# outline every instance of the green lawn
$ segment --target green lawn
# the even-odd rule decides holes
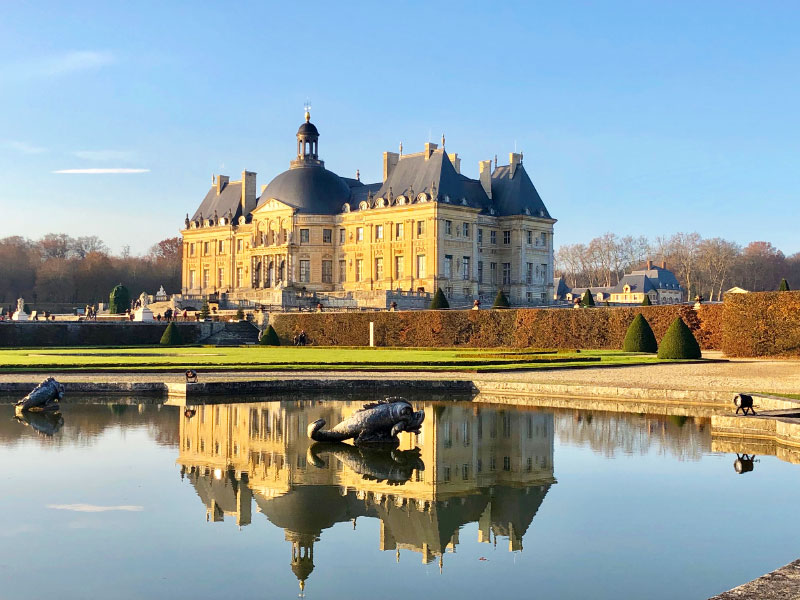
[[[0,350],[0,372],[66,371],[180,371],[187,369],[256,371],[271,370],[361,370],[378,371],[401,370],[479,372],[547,368],[586,367],[643,364],[661,362],[654,355],[636,354],[613,351],[558,352],[541,350],[471,349],[458,348],[436,349],[309,347],[256,347],[201,347],[179,348],[149,347],[111,348],[56,348]]]

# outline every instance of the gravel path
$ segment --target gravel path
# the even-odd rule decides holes
[[[667,364],[604,368],[564,369],[541,370],[507,373],[486,373],[482,374],[431,372],[381,372],[357,371],[337,372],[333,371],[243,372],[200,372],[201,381],[262,380],[266,379],[353,378],[367,377],[421,379],[456,379],[543,383],[561,383],[658,389],[726,391],[744,391],[800,394],[800,360],[756,360],[748,359],[723,362],[684,364]],[[85,373],[59,374],[57,379],[66,381],[101,382],[127,381],[134,382],[180,382],[185,379],[178,373]],[[0,382],[39,382],[46,373],[27,373],[23,374],[0,374]]]

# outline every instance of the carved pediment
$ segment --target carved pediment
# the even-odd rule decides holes
[[[261,214],[273,211],[279,211],[283,210],[294,211],[294,207],[293,207],[274,198],[269,198],[259,206],[252,212],[255,214]]]

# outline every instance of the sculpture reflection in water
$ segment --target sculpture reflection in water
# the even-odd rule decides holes
[[[38,434],[47,437],[51,437],[60,430],[64,423],[64,419],[60,412],[41,412],[17,411],[13,419],[24,425],[29,426]]]
[[[285,530],[285,539],[291,543],[291,567],[303,588],[314,567],[314,547],[326,529],[343,522],[355,522],[360,517],[380,519],[380,550],[409,551],[419,553],[426,564],[437,559],[442,569],[444,553],[455,550],[462,525],[478,522],[478,542],[497,543],[498,538],[507,538],[509,551],[522,551],[522,539],[554,479],[553,472],[554,415],[533,410],[501,409],[468,403],[419,403],[427,415],[418,434],[400,433],[398,447],[382,451],[339,443],[322,443],[309,440],[306,433],[309,422],[323,417],[328,423],[341,423],[363,406],[361,402],[335,402],[297,401],[198,406],[195,413],[180,416],[180,466],[206,506],[206,519],[221,522],[226,515],[234,516],[240,526],[250,525],[253,501],[272,524]]]

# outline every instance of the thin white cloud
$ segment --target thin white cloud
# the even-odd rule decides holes
[[[146,173],[150,172],[150,169],[132,168],[81,168],[77,169],[65,169],[52,171],[52,173],[59,174],[127,174]]]
[[[73,155],[77,157],[85,160],[102,162],[105,161],[114,161],[118,160],[123,161],[129,160],[133,157],[133,153],[129,151],[107,150],[85,150],[73,152]]]
[[[113,511],[117,511],[138,512],[143,511],[143,507],[136,505],[126,505],[106,506],[87,504],[51,504],[46,506],[49,508],[59,510],[64,510],[78,512],[86,512],[91,513]]]
[[[36,146],[26,142],[15,140],[7,140],[0,144],[4,147],[23,154],[39,154],[47,152],[47,148]]]
[[[26,80],[61,76],[83,71],[95,69],[109,65],[115,62],[115,57],[111,52],[103,51],[80,50],[82,51],[70,51],[60,54],[33,58],[17,62],[0,65],[0,78],[5,79]]]

